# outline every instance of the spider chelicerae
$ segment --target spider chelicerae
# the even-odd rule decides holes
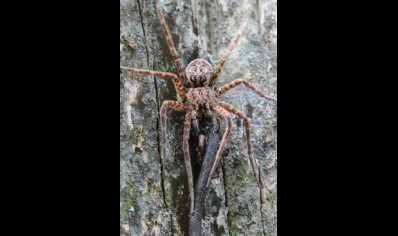
[[[256,160],[252,155],[252,150],[250,136],[250,123],[248,117],[241,111],[232,105],[219,100],[218,97],[238,85],[242,84],[264,98],[276,101],[276,99],[263,93],[261,90],[251,83],[242,79],[236,79],[222,86],[217,90],[212,89],[216,82],[227,59],[237,44],[239,38],[246,28],[247,20],[245,20],[232,40],[227,50],[223,55],[215,68],[206,60],[199,58],[190,62],[185,69],[181,59],[174,45],[171,34],[160,7],[156,1],[154,1],[159,19],[169,48],[178,70],[178,75],[173,73],[125,67],[121,66],[121,70],[132,72],[138,74],[150,75],[172,80],[183,103],[177,101],[169,100],[163,101],[160,111],[162,139],[162,151],[161,155],[163,160],[166,152],[166,111],[169,108],[179,111],[185,111],[184,125],[183,130],[183,147],[184,157],[191,203],[190,212],[193,212],[194,202],[194,193],[193,180],[189,144],[190,133],[192,128],[198,135],[200,132],[198,120],[204,118],[211,118],[214,114],[224,119],[226,123],[226,127],[209,176],[206,187],[207,188],[219,162],[231,131],[232,125],[231,112],[244,120],[244,124],[248,150],[248,155],[257,183],[261,188],[263,182],[260,175]]]

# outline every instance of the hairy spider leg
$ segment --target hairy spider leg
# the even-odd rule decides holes
[[[215,69],[210,81],[209,86],[212,87],[216,82],[218,77],[221,72],[221,70],[227,59],[229,57],[233,50],[236,46],[241,35],[244,31],[246,28],[246,26],[248,19],[246,18],[237,33],[232,40],[226,52],[224,53]]]
[[[191,126],[192,118],[192,114],[189,112],[187,112],[184,119],[183,138],[183,148],[185,164],[187,175],[188,181],[188,185],[190,196],[190,203],[191,201],[190,208],[190,213],[192,213],[194,209],[194,196],[193,179],[191,163],[189,149],[189,141]]]
[[[171,108],[178,111],[185,111],[185,106],[177,101],[168,100],[164,100],[166,101],[163,101],[160,111],[161,122],[162,142],[162,163],[164,159],[166,152],[166,141],[166,114],[167,108]]]
[[[231,89],[243,83],[244,85],[262,97],[272,100],[276,101],[278,100],[274,98],[265,94],[253,84],[243,79],[237,79],[232,81],[218,89],[216,96],[218,97],[219,96]]]
[[[236,115],[242,119],[243,119],[245,127],[246,138],[248,149],[248,156],[257,182],[260,187],[265,187],[261,185],[265,182],[259,178],[263,178],[259,175],[259,170],[258,168],[257,161],[252,155],[252,150],[250,134],[250,123],[248,117],[241,111],[232,105],[228,103],[221,101],[217,104],[224,108],[228,111]]]
[[[214,163],[210,172],[206,186],[206,188],[208,187],[212,177],[215,171],[220,159],[222,158],[222,154],[229,137],[232,125],[232,120],[229,112],[224,108],[218,105],[217,105],[212,108],[213,112],[214,112],[225,119],[226,123],[226,127],[220,144],[218,151],[217,151]]]
[[[184,66],[180,57],[174,45],[172,37],[168,25],[165,20],[163,13],[157,1],[155,0],[155,4],[158,15],[159,20],[165,35],[166,41],[169,47],[172,56],[175,61],[179,75],[184,85],[188,85],[188,81],[186,77]]]
[[[156,71],[140,69],[124,67],[119,67],[122,69],[126,71],[128,71],[139,74],[151,75],[162,78],[168,79],[172,79],[179,95],[182,99],[184,101],[186,101],[187,97],[186,98],[185,88],[182,84],[177,75],[173,74],[174,73]]]
[[[196,110],[193,110],[191,111],[192,123],[195,133],[199,135],[200,131],[199,128],[199,124],[197,118],[197,114]]]

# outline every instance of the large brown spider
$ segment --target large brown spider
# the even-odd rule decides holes
[[[176,87],[177,91],[183,102],[168,100],[163,101],[160,111],[162,138],[162,151],[161,155],[163,160],[166,152],[166,109],[171,108],[178,111],[185,111],[183,138],[183,148],[185,164],[187,174],[190,197],[190,212],[192,213],[194,205],[194,195],[193,180],[189,147],[189,142],[191,126],[198,135],[200,133],[198,119],[207,118],[211,118],[214,113],[223,118],[227,124],[207,182],[206,186],[207,188],[218,164],[221,158],[231,130],[232,122],[230,113],[234,113],[244,121],[248,150],[248,156],[257,182],[260,187],[263,187],[256,160],[252,155],[252,150],[250,136],[250,123],[248,117],[240,110],[228,103],[218,100],[219,96],[238,85],[243,84],[262,97],[276,101],[276,99],[266,95],[250,82],[242,79],[236,79],[221,87],[216,92],[212,88],[217,80],[223,66],[234,48],[237,44],[239,38],[245,29],[247,20],[245,20],[231,42],[227,50],[222,56],[214,71],[212,66],[208,61],[199,58],[191,61],[185,69],[172,40],[171,34],[160,7],[154,0],[160,23],[172,56],[176,63],[178,71],[178,76],[172,73],[124,67],[119,67],[123,70],[132,72],[138,74],[151,75],[167,79],[172,79]]]

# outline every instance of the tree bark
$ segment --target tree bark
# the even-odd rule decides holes
[[[163,100],[177,100],[177,94],[172,81],[151,76],[135,75],[123,72],[120,77],[120,235],[188,235],[189,193],[182,149],[182,128],[184,113],[171,110],[167,112],[167,152],[163,161],[160,156],[161,139],[159,112]],[[229,153],[221,162],[216,175],[207,191],[203,229],[204,235],[276,235],[277,169],[277,131],[276,102],[261,98],[242,84],[218,98],[233,105],[248,115],[251,125],[251,135],[254,157],[258,160],[260,169],[265,180],[265,188],[260,192],[248,159],[243,121],[234,115],[231,135],[228,141]],[[185,66],[195,58],[205,58],[215,67],[239,28],[244,16],[250,16],[247,28],[225,64],[215,87],[219,87],[235,79],[245,79],[255,84],[267,94],[276,97],[277,64],[276,51],[277,32],[276,28],[276,0],[206,0],[158,0],[171,31],[176,48]],[[176,67],[172,58],[159,22],[153,2],[148,0],[120,0],[120,65],[130,67],[177,73]]]

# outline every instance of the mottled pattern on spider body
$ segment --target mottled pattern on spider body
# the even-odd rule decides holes
[[[211,118],[211,113],[210,108],[215,106],[217,102],[216,96],[215,92],[208,87],[200,87],[196,88],[190,88],[187,95],[187,99],[186,106],[188,106],[188,109],[192,109],[197,111],[198,112],[197,117],[200,118]]]
[[[215,92],[208,87],[198,87],[196,88],[189,88],[187,95],[187,100],[184,105],[185,105],[187,113],[191,113],[192,124],[196,133],[199,134],[199,128],[198,119],[202,119],[205,118],[210,119],[212,116],[212,112],[211,108],[213,108],[217,102],[216,95],[215,97]]]
[[[213,68],[211,64],[207,61],[203,59],[199,58],[194,60],[190,63],[188,65],[186,69],[186,74],[190,83],[191,87],[200,87],[207,86],[210,82],[211,77],[213,72]]]

